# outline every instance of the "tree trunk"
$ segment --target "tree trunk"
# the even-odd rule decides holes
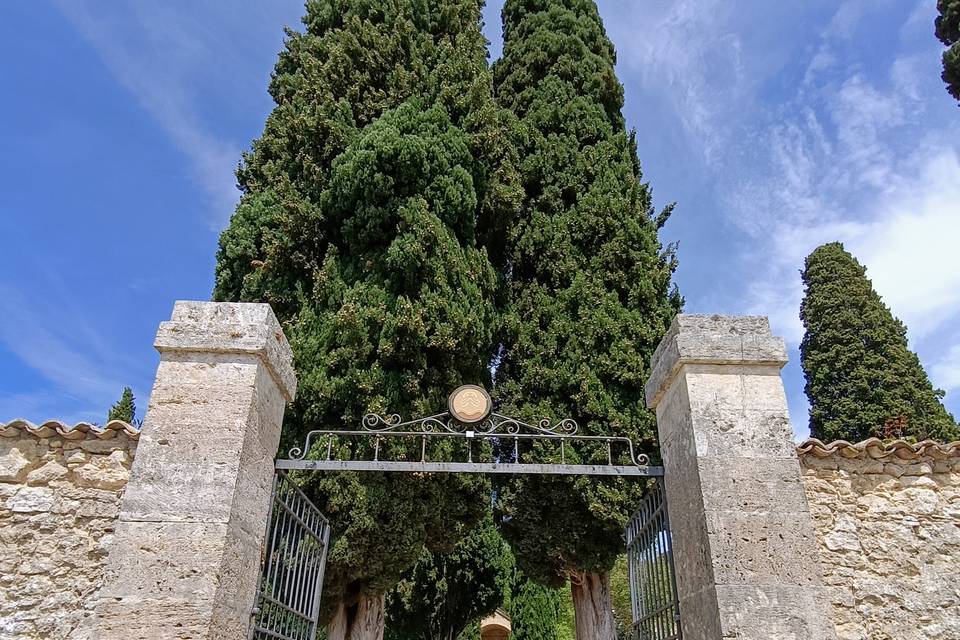
[[[348,606],[340,602],[334,615],[327,627],[328,640],[383,640],[385,621],[385,595],[361,597],[356,604]]]
[[[605,573],[583,573],[571,577],[571,590],[574,608],[576,635],[577,640],[617,640],[616,629],[612,605],[609,574]]]

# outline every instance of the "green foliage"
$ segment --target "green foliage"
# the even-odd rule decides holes
[[[328,219],[320,201],[330,182],[335,160],[383,113],[411,99],[420,99],[425,106],[443,105],[454,125],[463,128],[475,166],[476,209],[462,212],[465,217],[476,216],[484,230],[502,226],[510,218],[519,198],[512,145],[506,131],[509,121],[491,99],[491,77],[486,64],[486,42],[479,28],[480,4],[477,0],[446,0],[434,4],[419,0],[308,0],[303,33],[290,31],[270,83],[270,92],[277,105],[268,118],[262,135],[244,156],[237,175],[243,195],[230,224],[221,237],[217,260],[214,299],[268,301],[283,322],[295,316],[322,265],[340,220]]]
[[[507,611],[511,618],[512,631],[510,640],[565,640],[561,634],[564,621],[562,618],[565,602],[571,601],[568,589],[556,589],[543,586],[527,578],[519,571],[515,571],[510,603]]]
[[[446,640],[466,634],[471,624],[492,613],[502,604],[513,568],[513,562],[507,546],[496,529],[491,514],[490,514],[447,554],[425,553],[388,596],[388,611],[389,615],[387,640]]]
[[[417,415],[435,413],[451,389],[464,382],[488,382],[500,277],[487,250],[497,251],[489,231],[511,219],[520,201],[509,122],[493,100],[478,0],[308,0],[303,33],[289,32],[269,87],[276,106],[236,174],[243,194],[218,250],[214,299],[270,302],[290,339],[299,381],[297,399],[285,416],[284,445],[299,441],[307,429],[319,427],[352,429],[368,411]],[[331,521],[333,535],[324,588],[324,613],[339,601],[349,606],[361,596],[387,593],[420,557],[425,544],[431,551],[446,551],[482,517],[490,486],[483,477],[355,474],[304,476],[305,489]],[[341,441],[336,444],[343,453],[361,455],[366,444]],[[410,454],[402,444],[381,448],[381,455],[401,458]]]
[[[654,212],[649,186],[642,181],[634,134],[627,131],[621,113],[624,92],[614,73],[615,55],[593,0],[507,0],[504,9],[504,56],[493,68],[498,101],[519,117],[515,129],[525,204],[511,229],[507,253],[511,271],[510,303],[504,318],[504,348],[497,374],[497,394],[508,410],[526,417],[574,417],[584,433],[631,436],[646,452],[656,449],[654,416],[645,407],[643,393],[650,355],[683,302],[670,281],[676,265],[672,247],[662,248],[656,234],[671,211]],[[504,532],[523,570],[533,578],[551,586],[562,586],[569,571],[608,571],[623,548],[622,534],[628,515],[637,503],[643,487],[624,480],[557,477],[521,477],[504,489],[499,502],[505,515]]]
[[[935,32],[938,39],[949,48],[944,53],[942,58],[943,66],[942,78],[947,85],[948,92],[960,102],[960,0],[937,0],[938,16],[935,21]]]
[[[627,561],[627,557],[624,553],[618,557],[614,566],[610,573],[611,592],[614,615],[617,631],[618,638],[629,638],[632,630],[632,609],[629,578],[629,569]],[[666,588],[660,592],[666,594]]]
[[[124,387],[121,397],[110,409],[108,413],[107,421],[118,420],[134,425],[136,411],[135,400],[131,387]]]
[[[801,318],[806,330],[800,349],[810,407],[810,430],[812,436],[827,441],[842,439],[855,442],[870,437],[908,436],[919,439],[954,440],[960,438],[960,429],[940,401],[944,392],[934,389],[916,354],[908,349],[905,325],[893,316],[866,276],[866,269],[839,243],[829,243],[817,248],[807,257],[803,274],[805,294],[801,307]]]
[[[475,621],[468,624],[466,628],[457,636],[457,640],[481,640],[479,622]]]

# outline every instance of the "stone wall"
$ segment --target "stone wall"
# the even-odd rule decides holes
[[[825,445],[818,440],[809,440],[798,447],[806,494],[815,523],[825,581],[831,593],[837,635],[840,640],[899,640],[960,639],[960,443],[942,445],[926,442],[914,445],[901,441],[885,444],[874,438],[855,445],[843,442]]]
[[[137,444],[138,430],[116,420],[101,428],[83,423],[71,427],[55,421],[36,426],[22,420],[0,425],[0,640],[91,638],[93,603],[102,581],[103,565],[110,543],[120,502]]]

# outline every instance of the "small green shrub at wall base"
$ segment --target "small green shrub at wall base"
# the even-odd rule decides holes
[[[866,269],[839,243],[829,243],[817,248],[807,257],[802,277],[806,292],[801,307],[801,316],[806,332],[800,346],[801,362],[806,380],[805,390],[810,404],[810,431],[812,436],[827,442],[840,439],[855,442],[871,437],[900,437],[949,441],[960,439],[960,428],[941,402],[944,392],[933,387],[916,354],[908,348],[906,326],[891,313],[866,276]]]

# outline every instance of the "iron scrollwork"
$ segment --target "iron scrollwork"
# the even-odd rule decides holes
[[[561,463],[566,464],[567,443],[591,444],[606,447],[607,466],[615,466],[614,459],[626,453],[631,464],[640,467],[650,465],[648,456],[636,453],[631,439],[627,437],[580,435],[578,423],[570,417],[554,421],[545,417],[534,424],[492,411],[492,403],[486,391],[475,385],[463,385],[450,394],[448,401],[448,411],[406,421],[397,413],[384,415],[369,413],[362,417],[359,430],[312,430],[307,434],[303,447],[295,446],[288,451],[291,460],[305,460],[315,443],[326,437],[326,460],[333,460],[333,441],[339,437],[361,437],[372,438],[374,443],[373,461],[379,461],[380,441],[386,438],[418,438],[421,442],[421,462],[427,462],[427,441],[431,439],[458,438],[473,440],[483,440],[496,443],[513,442],[513,457],[499,462],[507,464],[520,462],[520,441],[558,441]],[[473,447],[468,447],[469,463],[473,462]]]
[[[473,424],[464,424],[445,412],[430,416],[404,421],[399,414],[380,415],[374,413],[366,414],[361,421],[361,430],[312,430],[307,434],[303,447],[296,446],[290,449],[289,456],[291,460],[305,460],[314,444],[326,438],[326,459],[332,459],[334,438],[363,436],[374,439],[374,461],[378,460],[380,439],[396,437],[421,439],[421,462],[426,461],[426,444],[428,440],[442,438],[457,438],[483,440],[513,443],[513,463],[520,459],[519,443],[525,441],[559,441],[561,462],[566,463],[567,447],[577,443],[583,444],[590,443],[606,447],[607,464],[613,467],[615,455],[625,454],[633,465],[642,467],[650,464],[648,455],[636,453],[632,440],[628,437],[579,435],[577,422],[569,417],[555,422],[545,418],[532,425],[519,419],[497,413],[491,413],[483,421]],[[471,449],[469,462],[473,462]]]
[[[467,424],[459,421],[447,412],[436,415],[405,421],[397,413],[384,416],[373,413],[366,414],[362,420],[362,427],[369,432],[380,433],[406,431],[410,435],[427,435],[438,433],[466,434],[471,431],[475,436],[514,435],[525,433],[549,436],[574,436],[579,428],[575,420],[568,418],[553,423],[548,419],[541,419],[536,426],[511,417],[491,412],[488,417],[479,423]]]

